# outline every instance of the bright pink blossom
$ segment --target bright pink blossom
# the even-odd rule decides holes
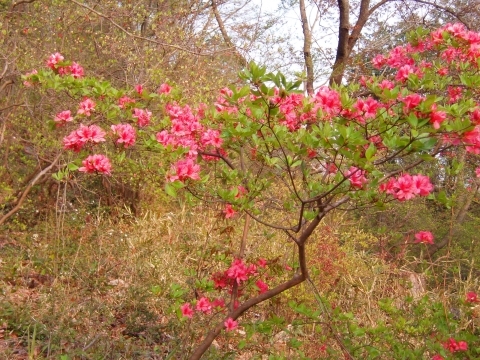
[[[169,94],[171,91],[171,86],[166,83],[162,83],[164,84],[161,84],[158,90],[158,93],[161,94]]]
[[[261,280],[257,280],[257,282],[255,284],[258,289],[260,294],[267,292],[269,288],[268,285]]]
[[[79,168],[79,172],[93,173],[97,172],[102,173],[106,175],[111,175],[111,164],[109,159],[103,155],[95,154],[96,155],[91,155],[86,158],[82,163],[83,166]]]
[[[142,109],[135,108],[133,109],[134,113],[132,116],[137,119],[137,122],[138,126],[143,127],[149,125],[152,113],[150,111]]]
[[[346,173],[346,176],[349,180],[352,187],[357,188],[362,188],[364,184],[368,182],[368,181],[365,176],[366,174],[365,170],[362,170],[358,168],[352,166]]]
[[[86,116],[90,116],[92,111],[94,111],[96,105],[94,101],[89,98],[85,98],[80,104],[77,114],[82,114]]]
[[[215,308],[225,308],[225,302],[223,298],[218,298],[211,302],[212,307]]]
[[[66,110],[59,113],[55,116],[54,121],[60,126],[66,124],[67,122],[71,122],[73,121],[73,117],[71,116],[71,112],[70,110]]]
[[[51,55],[48,60],[47,62],[47,66],[53,70],[55,70],[58,63],[63,61],[64,59],[64,58],[61,54],[57,52],[57,53]]]
[[[96,143],[104,142],[106,133],[100,127],[96,125],[92,125],[88,126],[80,125],[80,127],[76,132],[81,142],[85,143],[89,142]]]
[[[197,302],[196,306],[196,310],[199,311],[201,311],[207,314],[209,314],[210,313],[212,309],[212,305],[209,299],[205,297],[201,297]]]
[[[136,140],[136,136],[135,129],[129,124],[119,124],[117,125],[112,125],[111,128],[113,133],[117,135],[118,135],[117,143],[123,143],[125,148],[127,148],[134,145]]]
[[[385,65],[387,60],[383,55],[379,54],[372,59],[372,63],[373,65],[376,69],[380,69],[383,65]]]
[[[476,293],[472,291],[466,294],[466,302],[471,303],[476,303],[480,302],[480,298],[479,300],[477,293]]]
[[[325,86],[322,86],[315,95],[314,102],[318,104],[320,109],[329,117],[337,115],[341,110],[342,106],[341,102],[340,95],[337,91],[329,88]]]
[[[441,355],[437,354],[433,356],[431,360],[444,360],[444,359]]]
[[[400,67],[397,74],[395,78],[398,81],[403,82],[407,80],[409,75],[416,72],[416,68],[413,66],[409,65],[405,65],[401,67]]]
[[[433,125],[434,129],[439,129],[441,124],[447,117],[447,115],[445,111],[437,111],[437,107],[436,104],[433,104],[432,106],[432,110],[430,114],[430,121]]]
[[[358,99],[354,106],[353,106],[361,116],[362,119],[370,119],[375,118],[376,114],[377,111],[380,106],[380,105],[377,101],[370,97],[366,98],[368,99]]]
[[[415,234],[415,243],[431,244],[432,246],[434,243],[434,237],[432,233],[428,231],[421,231]]]
[[[193,308],[192,308],[190,303],[184,303],[180,308],[181,311],[183,316],[185,317],[192,318],[194,313],[194,312]]]
[[[173,181],[178,180],[184,182],[189,179],[194,180],[199,180],[200,178],[199,174],[200,170],[200,166],[194,162],[194,160],[190,158],[186,158],[188,159],[179,160],[176,164],[172,166],[172,170],[173,174],[168,177],[169,181]]]
[[[224,212],[223,210],[226,219],[231,218],[236,214],[236,212],[233,208],[231,204],[227,204],[225,207]]]
[[[406,109],[411,110],[413,109],[420,104],[420,103],[424,98],[420,95],[416,93],[412,93],[414,94],[410,94],[402,98],[401,101],[403,102]]]
[[[73,62],[72,65],[69,66],[69,73],[76,79],[80,78],[84,76],[84,70],[82,66],[75,62]]]
[[[210,145],[216,148],[218,148],[222,146],[223,141],[220,136],[220,134],[218,130],[208,129],[202,134],[201,139],[201,141],[202,145],[206,147]]]
[[[257,262],[258,266],[262,268],[266,268],[267,264],[267,260],[263,258],[259,258]]]
[[[238,285],[242,282],[247,280],[249,276],[255,273],[255,269],[250,267],[247,267],[245,263],[244,263],[242,259],[235,259],[232,263],[230,267],[226,272],[226,276],[230,279],[236,281]]]
[[[134,87],[136,92],[140,95],[142,95],[143,91],[143,86],[140,84],[139,84]]]
[[[92,125],[88,126],[80,125],[79,129],[75,130],[63,139],[63,144],[65,149],[69,149],[77,152],[81,150],[85,144],[89,142],[94,144],[105,141],[105,137],[106,133],[97,125]]]
[[[28,78],[39,73],[38,72],[36,69],[33,69],[32,71],[25,74],[25,77]],[[24,81],[23,84],[25,87],[29,87],[33,86],[33,83],[27,79],[27,80]]]
[[[118,100],[118,104],[119,108],[123,109],[127,107],[129,103],[135,103],[135,100],[125,95]]]
[[[397,200],[402,201],[409,200],[413,198],[418,195],[423,196],[427,196],[434,188],[430,181],[429,177],[420,174],[413,176],[405,174],[396,179],[391,178],[387,183],[380,184],[380,191],[385,192],[394,196]]]
[[[237,328],[238,326],[238,322],[232,319],[233,318],[228,318],[224,323],[226,330],[227,331],[231,331]]]
[[[464,341],[457,341],[453,338],[449,338],[443,345],[445,349],[453,353],[461,351],[467,351],[468,349],[468,344]]]

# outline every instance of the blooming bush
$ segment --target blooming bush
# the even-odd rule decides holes
[[[410,43],[393,49],[387,56],[376,56],[373,62],[376,67],[388,66],[394,76],[363,78],[360,83],[337,89],[323,87],[312,97],[306,97],[298,88],[302,82],[288,82],[282,74],[267,73],[265,69],[252,64],[240,74],[244,87],[222,89],[212,107],[179,103],[168,84],[152,92],[140,85],[125,91],[115,89],[108,83],[86,77],[78,64],[65,62],[61,54],[53,54],[48,61],[48,69],[30,73],[25,79],[29,86],[41,85],[59,90],[68,90],[78,102],[77,113],[73,117],[70,110],[63,109],[52,119],[57,131],[77,127],[63,138],[63,148],[78,153],[80,157],[68,168],[83,172],[107,175],[115,174],[115,166],[125,158],[125,152],[145,150],[158,154],[162,164],[153,170],[168,195],[176,196],[182,188],[193,198],[222,204],[224,218],[234,221],[240,218],[236,213],[244,214],[245,225],[240,248],[227,269],[211,276],[221,296],[215,300],[203,295],[194,304],[190,299],[178,308],[184,318],[193,318],[196,313],[220,318],[193,353],[191,358],[199,358],[222,330],[233,330],[242,324],[236,320],[248,309],[305,281],[309,277],[305,249],[307,241],[325,216],[334,209],[349,209],[396,200],[406,201],[418,196],[434,196],[434,187],[427,175],[410,175],[410,171],[425,161],[435,161],[436,156],[455,146],[462,146],[471,154],[480,154],[480,136],[478,88],[480,84],[478,69],[480,35],[459,26],[449,24],[431,33],[419,30],[409,35]],[[267,266],[260,271],[251,259],[244,259],[250,219],[267,228],[283,231],[296,247],[297,259],[292,265],[295,270],[285,281],[270,274],[270,280],[266,282],[260,278],[270,270]],[[433,234],[422,229],[416,236],[417,242],[433,244]]]

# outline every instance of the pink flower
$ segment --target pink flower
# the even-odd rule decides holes
[[[464,341],[458,341],[458,342],[454,339],[453,338],[449,338],[443,345],[445,349],[453,353],[461,351],[467,351],[468,349],[468,344]]]
[[[69,70],[70,74],[76,79],[80,78],[84,76],[84,69],[78,63],[74,62],[70,65]]]
[[[186,303],[180,307],[181,312],[184,317],[192,318],[194,313],[194,311],[191,306],[190,303]]]
[[[199,174],[200,170],[200,166],[194,162],[194,160],[190,158],[186,159],[180,160],[174,165],[173,164],[172,169],[176,175],[169,175],[169,181],[173,181],[178,180],[184,182],[189,179],[195,180],[199,180],[200,178]]]
[[[64,58],[61,54],[57,52],[57,53],[51,55],[48,60],[47,62],[47,66],[53,70],[55,70],[58,63],[63,61],[64,59]]]
[[[116,142],[119,143],[123,143],[125,148],[127,148],[135,144],[136,139],[136,135],[135,130],[130,124],[120,124],[116,125],[112,125],[111,128],[113,133],[119,136],[119,137]]]
[[[125,95],[118,100],[118,104],[119,108],[123,109],[130,103],[135,103],[135,100]]]
[[[85,100],[80,103],[79,110],[78,108],[77,114],[82,114],[86,116],[90,116],[91,115],[91,111],[94,111],[96,103],[95,105],[94,101],[89,98],[86,98]]]
[[[357,188],[362,188],[364,184],[368,181],[365,176],[366,172],[365,171],[358,168],[352,166],[346,173],[346,176],[349,180],[352,187]]]
[[[372,59],[372,63],[373,65],[376,69],[380,69],[384,64],[385,66],[386,61],[385,57],[383,55],[379,54],[380,55],[377,55]]]
[[[437,354],[433,356],[431,360],[444,360],[444,359],[441,355]]]
[[[413,109],[420,104],[420,103],[423,99],[423,97],[418,94],[414,93],[415,94],[410,94],[406,96],[402,99],[401,100],[404,104],[406,109],[410,110]]]
[[[142,95],[143,91],[143,86],[140,84],[139,84],[135,86],[135,91],[140,95]]]
[[[414,198],[416,189],[415,184],[411,175],[407,174],[406,174],[402,176],[397,180],[396,185],[398,189],[395,195],[396,198],[401,201],[408,200]]]
[[[225,308],[225,302],[223,298],[216,298],[211,304],[213,308]]]
[[[409,65],[405,65],[401,67],[400,68],[395,78],[398,82],[399,81],[403,82],[407,80],[409,75],[413,73],[415,73],[416,70],[415,67]]]
[[[104,142],[106,133],[100,127],[96,125],[92,125],[88,126],[80,125],[80,127],[76,132],[79,138],[83,143],[90,142],[95,143]]]
[[[340,96],[338,92],[327,87],[323,85],[315,95],[314,101],[318,104],[321,110],[329,116],[333,116],[337,115],[340,111],[342,107]]]
[[[210,313],[212,309],[212,305],[207,297],[202,297],[197,301],[196,308],[197,311],[201,311],[205,313],[205,314],[209,314]]]
[[[360,99],[359,98],[353,107],[362,115],[364,119],[370,119],[375,118],[377,110],[380,106],[378,102],[369,96],[366,100]]]
[[[99,155],[95,154],[96,155],[91,155],[86,158],[82,163],[83,166],[79,168],[80,172],[92,173],[97,172],[102,173],[106,175],[111,175],[111,164],[109,159],[103,155]]]
[[[434,242],[434,237],[432,233],[428,231],[421,231],[415,234],[415,243],[432,244],[433,246]]]
[[[257,282],[255,284],[258,289],[260,294],[267,292],[269,288],[267,284],[260,280],[257,280]]]
[[[228,318],[224,323],[226,330],[226,331],[230,331],[236,329],[238,326],[238,322],[232,319],[233,318]]]
[[[250,273],[249,269],[247,268],[242,259],[235,259],[228,270],[226,272],[226,276],[229,278],[234,280],[239,284],[243,281],[247,280]]]
[[[55,116],[54,121],[60,126],[65,124],[65,123],[73,121],[73,117],[71,116],[71,112],[70,110],[66,110],[59,113]]]
[[[35,69],[32,70],[32,71],[25,74],[25,77],[29,78],[30,77],[33,75],[39,74],[37,73],[39,72]],[[25,80],[23,83],[23,84],[25,87],[29,87],[33,86],[33,83],[31,81]]]
[[[471,114],[470,119],[473,124],[478,125],[480,124],[480,109],[478,108],[476,108]]]
[[[435,103],[432,107],[432,111],[430,114],[430,121],[433,125],[434,129],[439,129],[442,122],[446,119],[447,115],[445,111],[437,111],[436,108],[437,108]]]
[[[224,141],[220,138],[220,134],[219,131],[210,129],[208,129],[202,134],[201,139],[202,145],[206,147],[206,146],[210,145],[216,148],[220,148],[223,142]]]
[[[257,262],[258,266],[262,268],[266,268],[267,264],[267,260],[263,258],[259,258]]]
[[[466,302],[471,303],[476,303],[480,302],[480,299],[478,299],[478,295],[475,292],[471,291],[466,294]]]
[[[161,94],[169,94],[171,91],[171,86],[166,83],[162,83],[164,84],[161,84],[158,90],[158,93]]]
[[[79,129],[75,130],[63,139],[63,144],[65,149],[69,149],[77,152],[80,151],[87,142],[95,143],[104,142],[106,133],[102,129],[96,125],[87,126],[81,125]]]
[[[430,181],[430,177],[422,175],[418,174],[419,175],[414,175],[412,178],[415,188],[414,192],[416,195],[425,196],[429,195],[430,193],[434,188]]]
[[[150,111],[136,108],[134,108],[134,112],[133,117],[136,118],[137,118],[137,122],[138,126],[143,127],[149,125],[152,113]]]
[[[231,204],[227,204],[225,207],[224,211],[223,211],[225,215],[225,218],[232,218],[236,213],[236,212],[233,208]]]

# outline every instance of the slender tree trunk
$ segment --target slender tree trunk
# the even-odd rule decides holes
[[[241,67],[246,67],[248,63],[245,57],[238,51],[236,47],[233,43],[231,39],[226,30],[226,28],[218,10],[217,4],[216,0],[211,0],[212,9],[214,14],[221,33],[225,43],[226,43],[228,47],[232,48],[232,52],[233,51],[239,65],[243,66]]]
[[[340,85],[344,74],[345,63],[348,58],[348,44],[350,23],[349,22],[349,0],[338,0],[339,16],[339,25],[338,42],[336,56],[335,61],[330,79],[330,85]]]
[[[310,28],[308,22],[304,0],[300,0],[300,12],[301,16],[302,26],[304,37],[304,56],[307,78],[305,87],[308,95],[313,95],[314,91],[313,85],[314,81],[313,62],[311,52],[312,37]]]

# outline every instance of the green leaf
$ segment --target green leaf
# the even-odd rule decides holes
[[[176,190],[172,183],[168,182],[165,185],[165,193],[174,198],[176,198],[177,194]]]

